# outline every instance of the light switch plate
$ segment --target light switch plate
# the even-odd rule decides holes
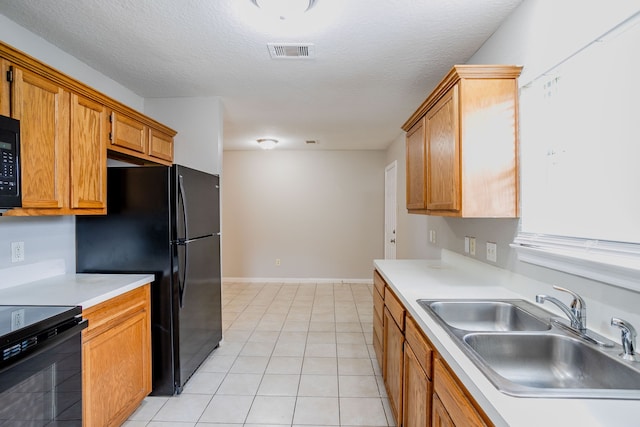
[[[486,247],[486,259],[489,261],[493,262],[497,262],[497,244],[493,242],[487,242]]]

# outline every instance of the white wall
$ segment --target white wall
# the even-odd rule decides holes
[[[524,84],[555,65],[640,9],[640,0],[627,1],[571,0],[557,2],[542,0],[525,0],[469,61],[469,63],[496,63],[525,65],[519,84]],[[424,245],[428,244],[426,229],[435,229],[437,236],[437,246],[460,254],[464,254],[464,236],[474,236],[477,240],[477,260],[485,261],[484,253],[487,240],[498,243],[498,266],[547,284],[557,284],[573,289],[585,297],[590,313],[589,327],[608,335],[616,335],[607,322],[611,315],[618,315],[640,326],[640,316],[637,308],[640,304],[640,294],[597,282],[520,262],[509,245],[518,231],[519,219],[461,219],[411,215],[417,219],[407,222],[407,227],[397,239],[413,239],[412,243],[404,244],[408,251],[403,254],[408,258],[422,258]],[[388,151],[388,161],[395,159],[404,163],[405,150],[401,141],[396,141]],[[544,293],[557,293],[547,285]],[[399,183],[398,193],[404,191],[404,183]],[[603,222],[616,219],[612,218],[602,218]],[[533,290],[527,290],[533,299]]]
[[[225,151],[224,160],[222,228],[223,238],[223,277],[301,279],[310,278],[333,279],[363,279],[370,280],[373,260],[383,256],[384,198],[384,185],[385,151],[278,151]],[[281,260],[281,266],[274,265],[276,258]]]
[[[175,163],[214,174],[222,174],[223,119],[222,101],[219,97],[184,97],[180,98],[149,98],[145,100],[145,114],[172,128],[178,132],[175,138],[174,159]]]
[[[68,216],[64,217],[0,217],[0,269],[30,264],[46,260],[63,259],[67,271],[75,272],[75,221],[73,217]],[[11,242],[22,241],[25,245],[25,262],[11,263]]]

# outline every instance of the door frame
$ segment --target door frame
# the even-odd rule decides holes
[[[397,215],[398,211],[397,206],[397,160],[395,160],[385,167],[385,194],[384,198],[385,202],[384,215],[384,259],[396,259],[397,237]]]

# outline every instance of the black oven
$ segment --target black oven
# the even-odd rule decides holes
[[[1,337],[0,356],[0,426],[22,426],[37,427],[41,426],[82,427],[82,387],[81,330],[87,327],[87,322],[80,317],[81,307],[21,306],[0,306],[0,331]]]

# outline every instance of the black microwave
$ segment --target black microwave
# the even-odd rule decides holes
[[[4,211],[22,206],[21,185],[20,154],[20,121],[0,115],[0,214]]]

